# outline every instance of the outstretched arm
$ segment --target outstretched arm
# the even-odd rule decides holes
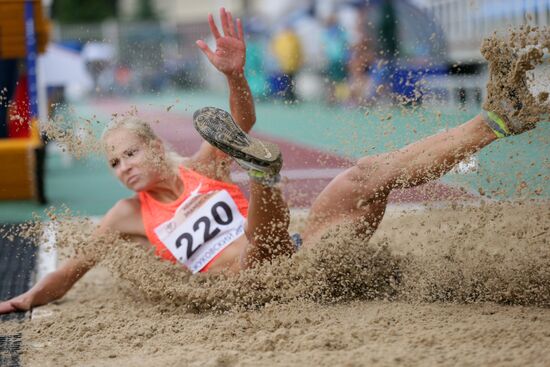
[[[28,291],[18,296],[4,302],[0,302],[0,314],[21,311],[27,311],[33,307],[43,305],[59,299],[93,266],[93,263],[84,259],[71,259],[64,263],[60,268],[46,276]]]
[[[252,128],[256,120],[254,101],[247,81],[244,75],[246,52],[242,22],[238,18],[235,23],[231,14],[223,8],[220,8],[220,18],[223,34],[218,29],[211,13],[208,17],[211,33],[217,43],[214,51],[202,40],[196,41],[197,45],[216,69],[226,76],[229,88],[229,98],[231,114],[240,127],[247,132]],[[201,171],[209,176],[219,176],[218,168],[221,162],[227,160],[227,156],[207,143],[203,143],[199,151],[193,158],[195,165],[204,167]]]
[[[43,305],[56,300],[64,296],[82,276],[84,276],[96,263],[96,254],[86,254],[69,260],[64,263],[56,270],[46,276],[25,293],[6,301],[0,303],[0,314],[28,310],[33,307]],[[138,233],[145,232],[138,226],[137,230],[135,223],[141,223],[138,209],[131,205],[131,200],[121,200],[104,216],[99,226],[95,231],[92,237],[91,241],[99,241],[99,243],[111,243],[110,239],[110,235],[114,233]]]

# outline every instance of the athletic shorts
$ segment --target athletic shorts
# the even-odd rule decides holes
[[[291,235],[291,239],[294,245],[296,251],[299,251],[301,247],[303,242],[300,234],[299,233],[295,233]]]

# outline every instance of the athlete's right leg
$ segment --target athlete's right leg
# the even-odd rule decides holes
[[[247,268],[281,255],[291,255],[294,251],[294,246],[288,232],[290,219],[287,205],[277,184],[282,163],[280,151],[276,145],[268,142],[263,142],[250,136],[240,129],[228,112],[212,107],[206,107],[194,113],[194,119],[195,127],[202,137],[210,143],[229,155],[243,168],[248,172],[250,179],[250,198],[247,222],[245,230],[249,243],[241,259],[241,268]]]
[[[534,127],[534,125],[522,126],[520,122],[514,121],[515,127],[513,132],[508,131],[507,122],[492,113],[479,115],[459,126],[444,132],[428,137],[396,151],[360,159],[356,164],[332,180],[313,203],[306,225],[306,230],[302,235],[305,247],[311,246],[330,228],[343,223],[352,223],[358,235],[368,236],[375,230],[380,222],[384,213],[388,196],[393,189],[413,187],[441,177],[457,164],[468,156],[478,151],[500,137],[519,133]]]

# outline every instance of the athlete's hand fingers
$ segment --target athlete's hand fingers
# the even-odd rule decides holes
[[[25,297],[20,296],[10,300],[0,303],[0,314],[9,313],[19,311],[28,311],[31,307],[31,301]]]
[[[244,34],[242,23],[240,19],[237,19],[237,25],[238,35],[238,39],[245,43]]]
[[[208,17],[208,21],[210,28],[212,34],[216,40],[221,37],[220,33],[216,25],[212,14],[209,14]]]
[[[201,50],[207,57],[211,62],[214,56],[215,56],[214,53],[209,47],[203,40],[197,40],[196,43],[197,45]]]
[[[231,12],[229,11],[226,12],[227,16],[228,28],[229,34],[231,37],[235,37],[236,35],[234,24]]]
[[[25,298],[20,298],[22,299],[16,298],[18,299],[14,299],[11,301],[11,305],[17,310],[22,311],[26,311],[30,309],[31,307],[31,303],[29,299]]]
[[[0,314],[5,314],[17,311],[17,310],[12,304],[10,301],[7,301],[0,303]]]
[[[223,31],[225,36],[229,36],[230,34],[228,21],[227,14],[225,8],[221,7],[223,8],[220,8],[220,18],[222,26]]]

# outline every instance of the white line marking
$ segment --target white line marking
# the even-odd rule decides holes
[[[48,274],[54,271],[57,266],[57,257],[56,240],[55,223],[45,223],[44,233],[38,247],[36,270],[35,283],[43,279]]]
[[[335,177],[346,170],[343,168],[315,168],[313,169],[303,169],[285,170],[281,171],[281,176],[294,180],[301,179],[331,179]],[[236,182],[244,182],[248,181],[248,176],[246,172],[239,171],[241,172],[232,172],[232,179]]]
[[[56,240],[55,223],[50,222],[48,223],[44,223],[44,231],[38,245],[38,249],[35,268],[35,276],[33,280],[31,286],[37,283],[47,275],[55,270],[57,266],[57,257]],[[49,316],[51,315],[51,311],[44,311],[37,309],[32,309],[30,317],[31,319]]]
[[[54,222],[44,223],[44,231],[38,245],[38,249],[35,267],[35,275],[31,281],[31,286],[34,285],[43,279],[43,278],[57,269],[57,264],[58,260],[57,256],[56,239],[56,227]],[[32,309],[30,317],[31,319],[51,316],[53,312],[44,307],[40,308]],[[101,218],[97,216],[93,216],[89,218],[97,224]]]

